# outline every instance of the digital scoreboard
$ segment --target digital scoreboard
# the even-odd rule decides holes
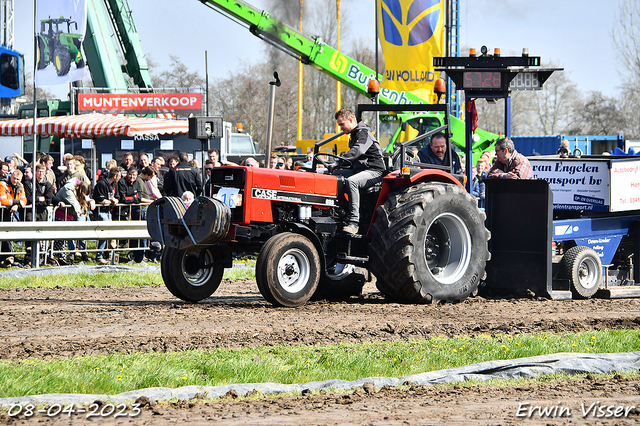
[[[463,89],[471,89],[502,90],[502,74],[498,71],[465,71],[463,74]]]

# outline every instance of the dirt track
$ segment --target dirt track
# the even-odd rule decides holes
[[[176,299],[163,287],[18,289],[0,290],[0,317],[3,325],[0,358],[5,360],[142,351],[172,351],[190,348],[207,349],[223,347],[257,346],[267,344],[305,345],[347,342],[408,340],[438,335],[447,336],[504,333],[576,331],[613,328],[640,329],[640,299],[564,301],[537,299],[492,300],[473,298],[459,304],[417,306],[389,303],[372,287],[366,286],[364,296],[344,302],[317,301],[296,309],[274,308],[261,297],[254,281],[224,281],[214,296],[198,304],[187,304]],[[430,424],[446,418],[476,424],[502,424],[516,422],[517,401],[544,401],[548,405],[557,404],[560,397],[574,415],[559,421],[584,422],[579,407],[595,398],[602,403],[640,406],[640,380],[592,380],[583,378],[571,383],[555,383],[526,388],[415,388],[411,391],[388,389],[371,394],[362,390],[351,396],[319,395],[247,402],[196,403],[148,408],[135,423],[163,424],[187,419],[197,422],[210,418],[230,423],[335,424],[347,423],[366,424]],[[606,419],[612,424],[636,423],[640,418],[637,411],[631,411],[628,418]],[[557,419],[538,418],[539,422],[556,424]]]

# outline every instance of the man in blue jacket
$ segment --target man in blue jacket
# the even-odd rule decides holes
[[[348,234],[357,234],[359,227],[360,190],[374,185],[382,181],[385,172],[385,168],[380,145],[373,135],[370,127],[363,122],[357,122],[355,114],[345,107],[335,113],[335,117],[337,124],[344,133],[350,135],[349,144],[350,150],[342,156],[343,160],[338,163],[338,167],[343,167],[339,170],[335,170],[334,174],[344,176],[346,180],[346,191],[349,201],[349,215],[342,231]],[[350,164],[352,168],[345,168]]]

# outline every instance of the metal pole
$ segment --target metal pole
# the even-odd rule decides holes
[[[206,110],[205,115],[208,116],[209,114],[209,86],[208,65],[208,61],[207,52],[205,49],[205,112]],[[209,145],[207,149],[210,149]]]
[[[301,61],[298,61],[298,104],[297,127],[297,141],[302,140],[302,132],[303,110],[303,65]],[[302,33],[303,4],[303,0],[300,0],[299,21],[299,29]]]
[[[445,40],[445,57],[450,57],[451,53],[451,0],[445,0],[445,27],[446,31]],[[451,106],[451,94],[452,92],[451,87],[452,83],[447,75],[446,94],[445,103]],[[450,114],[450,111],[447,111],[447,114]]]
[[[507,137],[511,137],[511,100],[510,96],[506,96],[505,99],[505,136]]]
[[[336,0],[337,20],[337,50],[340,51],[340,0]],[[341,110],[341,85],[339,79],[336,84],[336,110]],[[339,132],[340,130],[339,126],[336,123],[336,132]]]
[[[270,159],[272,144],[273,120],[274,109],[275,97],[275,85],[270,85],[269,100],[268,115],[268,119],[267,138],[265,154],[265,168],[271,168]]]
[[[34,48],[33,71],[33,105],[34,109],[33,114],[33,143],[32,166],[32,205],[31,209],[32,213],[32,221],[36,222],[36,211],[35,204],[37,189],[36,183],[37,184],[35,168],[38,134],[36,124],[37,111],[36,80],[37,65],[36,61],[37,57],[37,51],[38,47],[36,39],[37,23],[37,1],[34,0],[33,5],[34,10],[33,23],[33,38]],[[32,245],[32,256],[31,263],[32,267],[37,268],[39,267],[39,241],[35,241]]]
[[[375,15],[375,75],[379,84],[380,82],[378,64],[379,31],[378,24],[378,18],[379,20],[378,11],[378,4],[379,4],[378,0],[375,0],[375,6],[376,10]],[[376,111],[375,134],[377,139],[380,140],[379,131],[379,111]],[[378,96],[376,96],[374,104],[378,104],[379,102]]]
[[[268,115],[267,140],[265,156],[265,167],[270,169],[270,158],[272,146],[272,139],[274,114],[275,96],[275,87],[279,87],[281,83],[278,77],[278,73],[274,71],[274,77],[276,80],[269,83],[270,88]]]
[[[472,150],[473,140],[472,129],[473,121],[472,114],[468,111],[466,107],[468,103],[472,99],[465,93],[465,157],[466,165],[470,164],[472,156]],[[468,193],[472,193],[472,171],[469,167],[466,171],[467,181],[465,186]]]

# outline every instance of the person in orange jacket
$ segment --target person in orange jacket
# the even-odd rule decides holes
[[[19,220],[17,213],[19,208],[24,207],[27,203],[24,187],[21,182],[23,173],[16,168],[10,176],[8,182],[0,181],[0,205],[3,206],[2,221],[11,221],[13,217]],[[0,245],[0,266],[8,267],[15,263],[15,258],[11,254],[13,250],[11,241],[3,241]]]

